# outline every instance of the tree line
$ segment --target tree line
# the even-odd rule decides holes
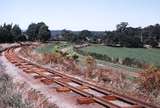
[[[14,24],[16,25],[10,24],[8,24],[4,23],[4,24],[0,26],[0,43],[10,43],[22,41],[41,41],[43,42],[49,40],[51,36],[50,31],[48,28],[48,26],[43,22],[38,22],[40,23],[35,24],[37,23],[33,23],[29,25],[26,31],[24,31],[18,26],[20,25]]]
[[[149,45],[153,47],[158,47],[158,45],[160,42],[160,25],[158,24],[148,26],[143,28],[139,27],[135,28],[133,27],[129,27],[127,22],[122,22],[116,26],[116,30],[110,31],[105,31],[100,33],[96,32],[89,31],[87,30],[83,30],[77,33],[76,31],[76,33],[72,31],[66,30],[62,30],[62,35],[64,39],[64,40],[72,42],[83,43],[81,42],[99,43],[104,44],[110,46],[115,46],[135,48],[140,48],[145,46],[143,45]]]
[[[143,45],[149,45],[153,47],[157,47],[160,42],[160,26],[159,24],[151,25],[148,26],[143,28],[139,27],[135,28],[136,27],[130,27],[128,23],[126,22],[120,22],[122,23],[118,24],[117,23],[116,30],[111,31],[97,32],[87,30],[83,30],[79,32],[75,32],[68,30],[62,30],[61,33],[62,38],[59,40],[64,40],[76,43],[82,43],[86,42],[93,43],[98,43],[110,46],[132,47],[136,48],[143,47],[145,46]],[[44,42],[49,40],[51,36],[51,32],[48,27],[44,22],[41,22],[37,23],[32,23],[28,26],[27,30],[23,31],[17,24],[13,25],[13,24],[4,24],[0,26],[0,43],[12,42],[23,41],[39,41]]]
[[[14,25],[14,26],[11,24],[4,24],[0,26],[0,43],[5,43],[9,42],[9,43],[17,41],[25,41],[25,37],[22,33],[22,31],[18,25]]]

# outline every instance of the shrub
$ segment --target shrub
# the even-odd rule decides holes
[[[75,60],[76,60],[80,57],[76,54],[75,54],[71,57]]]
[[[123,64],[122,62],[123,65],[131,66],[133,63],[134,61],[135,60],[127,57],[123,60]]]
[[[159,69],[154,66],[150,66],[142,72],[141,71],[139,80],[140,84],[140,88],[144,90],[149,93],[153,92],[158,93],[160,89],[160,69]]]
[[[44,53],[43,56],[43,61],[45,64],[48,63],[60,63],[63,59],[63,58],[60,52],[56,52],[52,53]]]

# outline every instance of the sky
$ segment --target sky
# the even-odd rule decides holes
[[[49,26],[49,29],[54,30],[58,30],[65,29],[78,31],[76,30],[83,30],[85,29],[97,31],[112,30],[116,29],[116,25],[120,23],[121,22],[128,22],[129,26],[136,27],[140,27],[138,26],[144,27],[148,25],[159,23],[160,23],[160,0],[0,0],[0,24],[3,24],[5,21],[8,25],[10,23],[17,24],[24,30],[26,30],[29,24],[43,21],[44,22]]]

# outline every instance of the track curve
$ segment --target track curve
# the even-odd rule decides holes
[[[77,99],[77,101],[82,104],[88,103],[86,104],[93,103],[97,103],[104,106],[108,108],[159,108],[155,106],[154,105],[143,102],[130,97],[119,94],[102,87],[100,87],[94,84],[69,76],[58,71],[54,69],[50,69],[45,67],[31,62],[19,56],[15,53],[15,49],[18,48],[20,48],[20,46],[14,46],[3,51],[5,52],[4,54],[7,59],[13,64],[19,68],[23,70],[23,72],[27,73],[28,74],[34,73],[36,74],[34,77],[35,79],[39,79],[44,83],[47,85],[54,83],[56,83],[65,89],[65,90],[72,91],[83,96],[84,98]],[[114,102],[117,101],[122,102],[122,106]],[[96,92],[95,94],[88,91],[90,90]],[[74,86],[73,83],[77,85],[79,86]],[[127,104],[127,106],[124,106],[123,104]],[[101,95],[96,95],[96,93],[100,94]]]

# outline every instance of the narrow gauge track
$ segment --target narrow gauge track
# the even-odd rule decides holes
[[[4,51],[6,52],[4,53],[6,57],[10,62],[14,64],[25,72],[29,74],[35,73],[34,77],[35,79],[39,79],[44,83],[48,85],[49,84],[56,83],[61,86],[68,89],[66,90],[68,91],[72,91],[83,96],[85,98],[81,98],[79,101],[82,103],[86,101],[88,101],[87,103],[93,103],[95,102],[104,106],[107,108],[159,108],[151,104],[145,103],[141,101],[137,100],[127,96],[121,95],[112,91],[105,89],[107,88],[100,87],[96,85],[90,83],[67,75],[60,72],[56,70],[46,68],[43,66],[38,65],[27,60],[17,55],[16,54],[14,50],[20,46],[16,46],[8,49]],[[96,92],[95,94],[88,91],[86,90],[90,89],[92,91]],[[117,101],[121,102],[121,105],[116,103],[115,101]],[[97,96],[96,93],[102,94],[100,95],[102,96]],[[72,84],[71,83],[78,85],[79,86],[75,86]],[[127,104],[127,107],[126,105],[124,106],[123,104]],[[83,101],[84,99],[85,101]]]

